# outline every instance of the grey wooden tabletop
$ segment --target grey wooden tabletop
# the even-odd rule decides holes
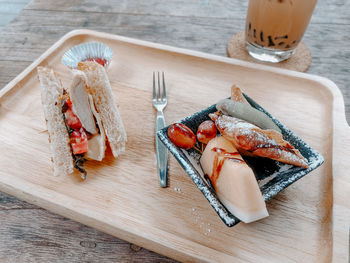
[[[199,51],[226,56],[226,45],[232,34],[244,30],[247,1],[235,0],[173,0],[163,1],[151,0],[147,1],[137,0],[100,0],[64,0],[60,1],[48,0],[35,0],[30,2],[14,20],[0,31],[0,88],[2,88],[29,65],[62,36],[73,29],[86,28]],[[51,213],[38,207],[19,200],[4,193],[0,193],[0,262],[156,262],[174,262],[173,260],[141,248],[73,221]],[[342,91],[346,107],[346,115],[349,123],[350,117],[350,89],[349,85],[350,75],[350,0],[319,0],[304,39],[311,51],[313,61],[308,73],[324,76],[334,81]]]

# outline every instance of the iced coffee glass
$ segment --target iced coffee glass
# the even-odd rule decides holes
[[[302,38],[311,18],[317,0],[249,0],[248,13],[247,11],[245,38],[246,42],[246,49],[251,56],[262,61],[279,62],[289,58],[295,51],[295,49]]]

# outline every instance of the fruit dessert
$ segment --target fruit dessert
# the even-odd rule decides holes
[[[210,120],[206,120],[197,127],[196,134],[189,128],[179,122],[169,126],[168,137],[175,145],[186,150],[193,148],[201,153],[200,164],[205,176],[210,182],[222,204],[234,215],[244,222],[249,223],[266,217],[268,214],[264,200],[253,171],[244,160],[243,156],[249,156],[269,158],[280,162],[308,168],[307,160],[289,142],[284,140],[279,127],[264,113],[254,108],[247,102],[239,88],[233,86],[231,90],[231,99],[219,101],[216,105],[217,112],[209,114]]]
[[[228,210],[242,221],[248,223],[255,221],[268,216],[268,214],[264,200],[252,169],[247,165],[232,142],[229,141],[222,136],[219,136],[211,140],[210,140],[205,149],[200,160],[200,163],[204,172],[209,178],[213,187],[214,188],[219,199]]]

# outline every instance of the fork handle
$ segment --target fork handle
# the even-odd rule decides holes
[[[158,136],[156,136],[156,150],[157,156],[158,172],[160,184],[161,187],[167,187],[167,180],[168,160],[168,153],[167,149],[163,143],[159,140]],[[165,127],[165,121],[163,113],[160,111],[157,112],[156,125],[156,132],[161,129]]]

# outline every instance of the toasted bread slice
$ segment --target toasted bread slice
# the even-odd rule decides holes
[[[119,113],[114,95],[112,91],[111,87],[105,68],[99,64],[93,61],[86,61],[78,63],[78,69],[82,71],[86,74],[87,78],[87,86],[88,92],[92,95],[94,102],[96,110],[99,114],[101,118],[102,124],[114,157],[116,157],[120,154],[125,151],[125,146],[127,138],[123,123]]]
[[[69,141],[69,135],[63,118],[61,97],[63,94],[63,88],[54,71],[44,67],[39,67],[37,69],[40,82],[41,98],[49,135],[50,146],[51,150],[55,176],[63,174],[71,174],[73,171],[73,161]]]

